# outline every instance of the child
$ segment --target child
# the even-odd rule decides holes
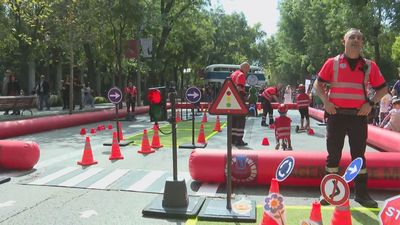
[[[280,104],[278,108],[279,116],[275,118],[275,134],[277,145],[276,143],[275,149],[278,150],[280,146],[280,140],[282,140],[282,144],[283,144],[285,138],[287,140],[288,144],[288,150],[292,150],[290,135],[291,126],[291,122],[292,122],[290,118],[286,116],[286,114],[288,110],[288,106],[284,104]]]
[[[380,126],[381,127],[397,132],[400,132],[400,97],[394,96],[393,95],[392,102],[392,107],[393,107],[389,112],[389,114],[385,117]]]
[[[299,110],[301,117],[301,124],[300,129],[309,129],[310,127],[309,111],[308,108],[310,104],[311,101],[309,95],[308,96],[305,92],[305,87],[302,83],[298,86],[298,90],[299,94],[297,94],[296,99],[296,100]],[[304,127],[303,123],[304,125],[304,118],[306,118],[306,123]]]

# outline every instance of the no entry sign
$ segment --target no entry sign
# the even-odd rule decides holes
[[[379,214],[379,218],[381,223],[381,225],[399,225],[400,223],[400,194],[396,196],[386,200],[383,208]]]

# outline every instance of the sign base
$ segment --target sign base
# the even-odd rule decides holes
[[[2,184],[10,181],[12,179],[9,177],[0,177],[0,184]]]
[[[172,218],[187,218],[196,217],[199,212],[201,207],[206,199],[204,197],[194,196],[189,196],[188,199],[189,199],[187,207],[163,207],[162,204],[163,200],[163,196],[161,195],[154,199],[149,205],[145,207],[142,211],[143,216],[151,217]]]
[[[135,141],[129,140],[123,140],[119,142],[119,146],[125,147],[126,146],[134,142]],[[103,143],[103,146],[112,146],[112,143],[110,142],[108,143]]]
[[[183,144],[178,147],[181,148],[191,149],[200,148],[205,148],[207,146],[207,142],[206,144],[195,143],[197,144],[188,143],[187,144]]]
[[[199,221],[200,220],[225,221],[234,222],[256,222],[256,205],[255,201],[245,200],[241,199],[241,200],[232,201],[232,209],[229,210],[226,208],[227,202],[225,199],[218,199],[208,198],[204,204],[198,216]]]

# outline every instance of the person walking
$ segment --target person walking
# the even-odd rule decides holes
[[[232,144],[236,145],[238,147],[245,146],[248,144],[247,143],[243,141],[244,132],[246,117],[245,115],[233,115],[232,118]],[[238,91],[240,96],[242,97],[243,102],[245,102],[246,95],[245,86],[247,74],[249,72],[250,68],[250,64],[246,62],[244,62],[240,65],[240,69],[233,72],[230,76]]]
[[[49,109],[50,111],[49,96],[50,98],[49,93],[50,89],[48,81],[45,79],[45,75],[41,75],[40,77],[40,81],[38,83],[36,87],[36,92],[39,98],[39,109],[40,111],[43,110],[44,105],[48,111]]]
[[[318,77],[314,83],[314,87],[318,95],[321,99],[328,117],[327,124],[327,133],[326,144],[328,153],[325,170],[326,174],[338,173],[345,136],[348,135],[351,155],[352,159],[360,157],[364,160],[361,170],[355,179],[355,201],[365,207],[374,208],[378,207],[377,202],[372,199],[368,193],[367,184],[368,177],[367,168],[367,164],[365,156],[368,124],[367,117],[374,105],[378,103],[388,90],[386,83],[376,63],[370,60],[363,58],[361,54],[364,42],[363,35],[359,29],[352,28],[345,33],[343,40],[344,48],[344,53],[327,60],[319,72]],[[371,99],[367,97],[366,89],[368,82],[376,92]],[[330,83],[330,91],[328,94],[324,91],[323,84]],[[322,197],[319,202],[323,205],[327,205],[327,203]]]

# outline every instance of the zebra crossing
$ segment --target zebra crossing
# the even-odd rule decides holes
[[[108,190],[125,191],[151,193],[163,193],[166,179],[172,177],[172,173],[167,171],[157,170],[140,170],[124,169],[93,167],[86,168],[75,166],[62,168],[58,167],[54,167],[51,169],[37,171],[37,175],[19,182],[21,184],[27,185],[50,186],[56,187],[79,188],[99,190]],[[188,195],[195,196],[218,197],[222,197],[226,195],[225,189],[223,185],[212,183],[200,183],[193,180],[188,172],[181,172],[178,174],[180,179],[185,179],[187,187]]]

